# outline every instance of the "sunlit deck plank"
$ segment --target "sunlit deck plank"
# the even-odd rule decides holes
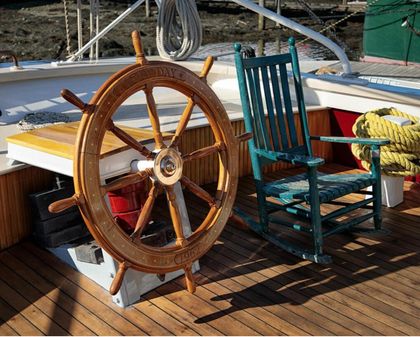
[[[339,275],[343,268],[338,267],[340,263],[333,267],[324,267],[305,262],[303,265],[299,262],[295,264],[282,261],[277,263],[273,266],[273,260],[280,260],[271,254],[265,254],[270,251],[268,249],[264,251],[264,256],[270,259],[268,264],[271,268],[260,268],[267,277],[271,277],[271,281],[274,281],[273,286],[277,284],[277,288],[280,292],[284,289],[291,288],[307,297],[307,300],[321,301],[326,296],[333,300],[339,302],[338,306],[339,312],[345,313],[351,317],[357,322],[365,324],[363,335],[376,334],[368,330],[374,329],[381,334],[400,334],[403,332],[396,330],[402,323],[398,321],[396,326],[388,323],[388,320],[392,320],[380,310],[375,309],[372,305],[372,300],[369,296],[369,292],[373,288],[369,288],[364,294],[356,289],[359,281],[366,290],[364,283],[367,279],[347,274]],[[250,254],[253,259],[257,259],[261,256],[252,253],[256,250],[251,249]],[[377,307],[382,310],[383,304],[376,301]],[[339,305],[342,304],[348,309],[343,311],[343,308]],[[356,325],[345,325],[353,329]],[[235,232],[233,237],[238,237],[239,233]],[[298,305],[302,303],[296,300],[294,304]],[[247,241],[247,246],[250,242],[251,241]]]
[[[233,292],[244,289],[241,285],[232,279],[221,277],[219,270],[213,269],[204,263],[200,272],[207,277],[200,282],[201,286],[206,287],[212,284],[216,284],[221,288],[216,297],[215,295],[215,300],[225,300],[231,307],[225,309],[225,313],[227,314],[234,311],[243,310],[260,319],[264,318],[264,323],[280,332],[277,334],[294,335],[307,335],[308,333],[287,320],[290,316],[287,311],[282,308],[268,308],[264,306],[257,306],[255,305],[261,301],[261,297],[256,292],[250,292],[245,296],[238,296],[234,301],[230,301],[230,294]],[[206,321],[202,317],[199,322]]]
[[[259,267],[262,274],[280,284],[280,289],[285,288],[290,288],[313,300],[322,304],[333,310],[346,316],[348,318],[342,322],[356,333],[363,335],[373,335],[381,333],[381,327],[376,324],[372,324],[371,320],[366,316],[348,306],[346,302],[351,299],[340,293],[333,292],[333,288],[329,288],[324,279],[320,278],[317,279],[317,274],[313,275],[307,272],[306,268],[307,262],[296,263],[295,265],[274,262],[283,258],[275,253],[276,257],[266,255],[265,251],[256,253],[252,248],[248,249],[230,240],[233,236],[237,237],[239,233],[234,230],[232,230],[224,244],[241,255],[243,259],[255,259],[259,261],[262,266]],[[334,293],[332,297],[327,296],[328,293]]]
[[[22,296],[19,292],[14,289],[16,285],[12,285],[8,284],[2,279],[0,279],[0,292],[3,299],[8,305],[21,314],[45,335],[51,334],[52,335],[65,335],[68,333],[53,320],[50,319],[37,305],[30,302]]]
[[[227,314],[230,314],[230,309],[233,304],[225,301],[217,301],[218,298],[224,298],[223,294],[227,294],[231,292],[229,289],[224,287],[217,282],[214,282],[205,275],[203,272],[198,273],[197,277],[197,281],[200,285],[202,289],[206,289],[210,295],[210,300],[218,304],[218,308],[222,310]],[[268,317],[266,316],[256,315],[250,310],[239,310],[234,312],[236,319],[242,319],[255,330],[264,335],[275,335],[286,334],[279,328],[281,326],[275,327],[270,324],[266,320],[262,321],[261,317]]]
[[[420,213],[418,185],[406,183],[405,203],[393,209],[384,208],[384,227],[390,230],[392,234],[376,236],[336,235],[326,240],[326,251],[333,256],[333,263],[325,266],[303,261],[273,246],[252,233],[228,225],[214,248],[200,260],[201,269],[197,274],[198,293],[191,295],[184,289],[184,280],[180,278],[149,293],[141,301],[126,309],[116,306],[107,292],[92,281],[57,260],[54,256],[30,243],[23,243],[0,253],[0,334],[51,334],[52,327],[73,334],[92,331],[97,334],[210,335],[307,334],[386,335],[419,334],[420,292],[418,287],[420,235],[416,229]],[[252,177],[241,179],[236,203],[253,217],[258,214]],[[199,216],[200,208],[194,207],[196,202],[190,199],[191,218]],[[304,240],[293,234],[286,233],[287,237],[298,242]],[[288,169],[272,174],[273,178],[288,174]],[[327,170],[344,170],[342,166],[328,165]],[[37,309],[40,315],[30,315],[31,309]],[[66,325],[65,318],[72,322]],[[53,311],[54,302],[57,308]]]
[[[209,303],[211,303],[216,307],[218,311],[226,312],[233,318],[250,329],[251,329],[250,333],[265,335],[269,335],[278,334],[279,332],[272,329],[263,321],[259,318],[257,318],[245,311],[237,311],[230,313],[229,309],[231,306],[231,304],[225,301],[218,301],[213,299],[218,298],[218,293],[215,293],[208,289],[213,288],[211,283],[206,287],[200,287],[199,292],[196,293],[200,298]],[[197,284],[207,284],[206,279],[199,274],[197,280]],[[175,281],[181,288],[185,288],[185,283],[183,279],[179,279]]]
[[[49,258],[53,258],[50,254],[28,243],[24,243],[19,248],[14,246],[11,250],[13,254],[23,262],[31,266],[43,277],[51,282],[54,286],[58,288],[75,302],[85,307],[92,316],[93,321],[90,327],[94,330],[96,334],[103,335],[120,335],[127,331],[138,331],[138,328],[130,330],[130,324],[121,317],[101,303],[95,296],[81,288],[78,284],[72,282],[63,275],[55,270],[51,265]],[[60,261],[54,259],[54,265]],[[56,301],[60,304],[60,296]],[[78,279],[84,278],[81,274]]]
[[[7,323],[2,320],[0,320],[0,335],[3,336],[13,336],[18,335],[18,333],[10,327]]]
[[[159,293],[166,296],[169,300],[193,314],[199,319],[204,316],[213,314],[215,312],[219,312],[216,306],[210,301],[206,301],[202,299],[201,292],[197,288],[197,294],[192,295],[185,291],[185,287],[181,287],[177,282],[172,282],[159,287]],[[250,335],[258,335],[258,333],[233,317],[229,315],[221,315],[223,316],[207,323],[219,331],[224,335],[235,335],[239,334]]]
[[[6,302],[0,297],[0,317],[3,321],[20,335],[42,336],[44,334],[40,330],[24,317],[24,315],[17,311]],[[2,323],[1,326],[6,325]],[[4,328],[7,329],[7,326]]]
[[[416,298],[420,295],[414,288],[416,281],[401,275],[403,269],[385,260],[375,258],[376,252],[373,248],[369,253],[363,245],[359,247],[354,244],[353,238],[349,239],[342,235],[340,236],[335,236],[327,240],[327,252],[333,256],[334,260],[333,268],[335,273],[331,277],[341,273],[345,280],[356,277],[362,284],[371,278],[375,279],[381,277],[381,283],[385,284],[383,296],[392,289],[396,289],[401,292],[405,292]],[[385,322],[392,322],[393,326],[399,327],[400,331],[410,334],[414,333],[419,330],[418,316],[410,314],[408,315],[401,311],[397,311],[391,306],[383,302],[377,300],[372,294],[375,288],[371,288],[364,294],[360,294],[351,288],[353,299],[362,299],[362,303],[364,302],[373,307],[380,307],[381,311],[377,312],[378,318]],[[255,203],[243,199],[237,202],[242,206],[248,202],[248,207],[246,210],[257,217],[257,208]],[[240,194],[239,198],[254,193],[253,189],[250,185],[251,182],[240,186],[247,189],[244,194]],[[418,249],[413,251],[410,255],[418,255]],[[400,230],[401,224],[394,221],[393,226],[397,225]],[[279,178],[279,172],[271,176]],[[358,289],[358,285],[354,283],[354,289]],[[361,274],[366,276],[364,278],[357,277]],[[300,241],[300,238],[294,236],[293,238]],[[383,237],[386,241],[391,238]],[[395,271],[400,272],[400,274],[392,273]],[[308,268],[315,267],[308,264]],[[386,208],[384,217],[386,218]],[[414,240],[418,240],[418,235]],[[405,238],[401,236],[401,241]],[[380,241],[376,244],[380,246]],[[414,309],[418,312],[418,307]],[[400,318],[403,322],[399,321]]]
[[[59,289],[53,287],[48,289],[48,281],[41,279],[40,282],[46,285],[43,292],[34,287],[37,283],[34,277],[38,276],[31,269],[26,267],[10,254],[6,254],[5,258],[1,266],[2,276],[17,291],[27,300],[35,305],[50,318],[55,320],[58,324],[70,334],[75,335],[90,335],[94,332],[88,328],[88,325],[84,325],[78,320],[77,309],[73,308],[73,302],[67,300],[65,305],[60,306],[54,301],[61,295]],[[69,313],[65,309],[70,311]]]
[[[172,335],[169,331],[161,326],[151,319],[132,307],[125,310],[114,304],[108,292],[86,277],[66,265],[62,265],[58,259],[45,251],[37,252],[37,248],[29,243],[23,243],[22,246],[27,250],[20,253],[22,257],[36,254],[41,257],[45,264],[49,274],[53,278],[52,282],[61,285],[61,289],[71,296],[96,315],[96,321],[107,325],[103,328],[106,329],[110,326],[121,334],[125,332],[128,335],[143,335],[151,333],[162,335]],[[106,333],[100,333],[101,335]]]
[[[168,299],[164,296],[160,294],[156,291],[152,291],[147,294],[143,297],[160,308],[177,320],[181,321],[190,326],[195,330],[197,334],[202,335],[219,335],[222,333],[215,329],[208,324],[195,324],[197,317]]]

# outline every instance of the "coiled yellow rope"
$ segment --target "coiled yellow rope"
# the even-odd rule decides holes
[[[420,119],[393,108],[384,108],[365,113],[358,118],[353,126],[353,131],[356,136],[366,138],[390,138],[391,144],[381,147],[381,166],[383,174],[394,176],[408,176],[420,174]],[[370,165],[371,159],[369,146],[358,144],[352,144],[352,151],[355,156],[362,161],[363,167],[370,171]],[[404,117],[410,120],[413,124],[405,126],[400,126],[381,117],[386,115],[390,115]]]

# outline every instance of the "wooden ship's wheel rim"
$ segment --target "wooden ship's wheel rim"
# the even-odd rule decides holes
[[[149,272],[162,273],[175,270],[198,259],[210,248],[221,232],[229,216],[234,200],[236,188],[237,166],[232,158],[237,158],[236,140],[230,127],[230,122],[221,103],[207,85],[195,74],[175,64],[158,62],[151,62],[146,65],[138,65],[112,82],[106,90],[99,92],[89,104],[95,107],[94,112],[83,116],[79,129],[80,141],[76,146],[78,155],[75,161],[75,183],[76,193],[82,195],[85,202],[81,204],[82,211],[91,232],[116,260],[129,262],[132,268]],[[103,197],[106,186],[101,187],[99,171],[99,159],[102,140],[107,129],[116,134],[122,130],[111,123],[113,114],[124,101],[133,94],[146,89],[151,90],[156,87],[166,87],[178,90],[188,97],[196,97],[192,100],[200,107],[206,116],[212,129],[216,142],[207,154],[218,152],[220,160],[220,172],[217,189],[221,200],[208,200],[212,205],[208,215],[201,225],[186,239],[186,243],[166,248],[157,248],[135,243],[116,225]],[[178,78],[165,76],[166,71],[178,74]],[[176,180],[186,181],[187,177]],[[173,149],[169,147],[161,151],[165,151]]]
[[[118,72],[102,85],[89,103],[85,104],[67,89],[62,92],[63,96],[84,111],[78,132],[74,162],[74,171],[75,195],[72,199],[80,208],[90,232],[101,246],[116,260],[120,263],[119,270],[109,292],[116,293],[120,287],[126,269],[130,268],[150,273],[162,274],[183,268],[186,272],[187,286],[191,292],[195,289],[191,271],[192,263],[205,254],[212,246],[220,234],[231,214],[237,188],[238,172],[238,141],[235,137],[227,114],[221,102],[208,85],[205,78],[211,67],[212,59],[207,59],[200,76],[176,64],[167,62],[149,62],[144,58],[138,34],[136,31],[132,36],[137,54],[137,64],[129,66]],[[102,185],[99,164],[101,148],[106,131],[110,131],[128,145],[136,150],[150,162],[150,167],[122,177],[108,184]],[[131,237],[117,225],[105,200],[106,193],[122,186],[153,177],[153,183],[147,199],[138,219],[135,230]],[[114,114],[127,98],[140,91],[144,91],[155,142],[155,150],[151,151],[114,124],[112,118]],[[133,240],[133,236],[139,236],[149,217],[158,192],[163,189],[166,194],[171,217],[176,237],[176,243],[168,247],[152,247]],[[160,127],[153,90],[160,87],[169,88],[180,92],[187,97],[187,104],[174,135],[168,145],[165,144]],[[188,238],[183,235],[179,206],[173,184],[178,183],[209,204],[209,213]],[[186,154],[179,154],[177,147],[190,119],[192,111],[195,106],[199,107],[204,114],[213,133],[215,144]],[[204,157],[216,153],[219,157],[219,175],[216,195],[212,195],[183,175],[182,168],[184,162]]]

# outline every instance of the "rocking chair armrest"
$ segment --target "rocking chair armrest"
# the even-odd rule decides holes
[[[311,140],[315,140],[322,141],[340,143],[350,143],[366,145],[374,145],[379,146],[386,145],[390,143],[390,140],[386,138],[365,138],[347,137],[325,136],[310,136]]]
[[[325,160],[321,158],[302,155],[287,153],[271,151],[256,149],[256,152],[258,156],[273,162],[278,161],[283,161],[291,163],[297,165],[303,165],[311,167],[314,166],[319,166],[325,163]]]

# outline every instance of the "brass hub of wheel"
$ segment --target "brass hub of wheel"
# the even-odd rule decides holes
[[[154,174],[160,183],[166,186],[174,184],[179,181],[182,176],[183,162],[179,153],[175,149],[171,148],[165,148],[160,151],[155,158],[154,163]]]

